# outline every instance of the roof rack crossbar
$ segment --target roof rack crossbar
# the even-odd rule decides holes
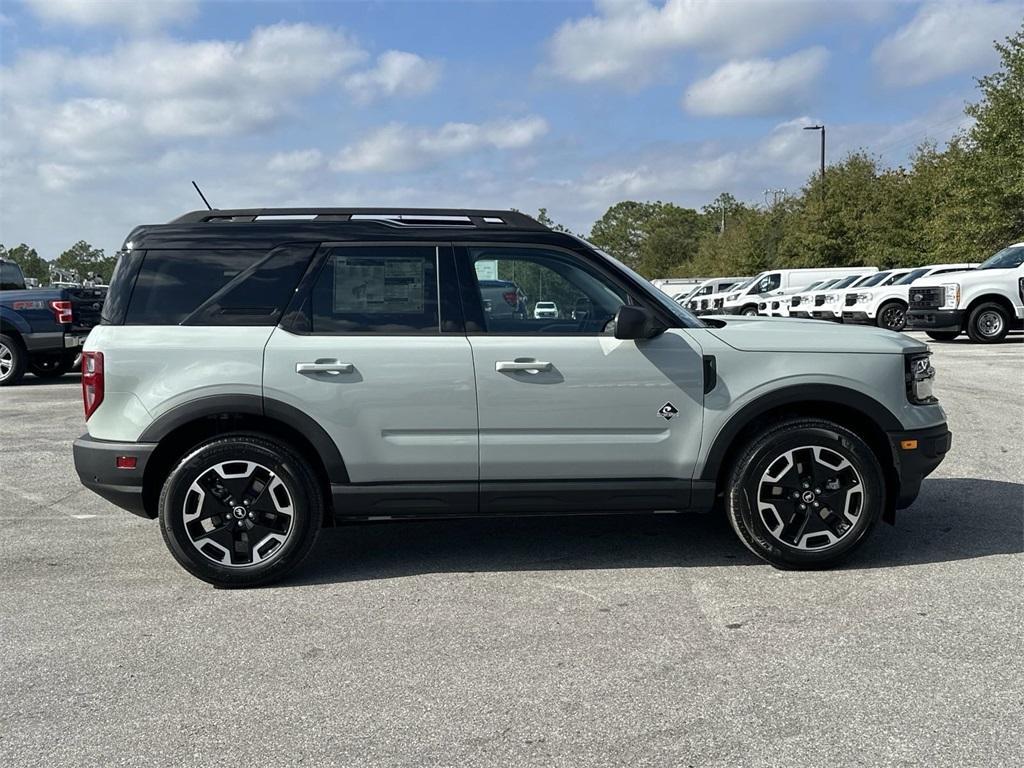
[[[170,223],[214,223],[294,220],[301,217],[314,221],[378,221],[400,226],[503,228],[527,229],[549,231],[548,227],[520,211],[500,210],[408,208],[300,208],[228,209],[198,210],[187,213],[175,219]]]

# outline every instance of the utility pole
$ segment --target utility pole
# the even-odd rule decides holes
[[[804,126],[803,130],[813,130],[820,131],[820,169],[821,191],[822,204],[824,205],[825,197],[825,168],[826,164],[825,157],[825,125]]]
[[[766,205],[773,207],[777,206],[781,200],[785,199],[787,192],[786,188],[768,188],[764,190],[764,197]],[[771,198],[771,203],[769,203],[769,195]]]

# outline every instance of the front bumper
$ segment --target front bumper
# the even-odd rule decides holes
[[[960,310],[912,309],[906,313],[906,325],[908,329],[946,331],[958,331],[962,328],[965,312]]]
[[[842,322],[842,316],[837,316],[830,310],[815,310],[810,313],[812,319],[823,320],[835,322]]]
[[[83,485],[117,506],[142,517],[151,518],[156,516],[145,509],[143,494],[143,481],[146,465],[156,447],[156,443],[127,443],[98,440],[86,434],[74,441],[73,446],[75,468]],[[132,469],[117,469],[116,460],[118,456],[132,456],[136,458],[136,466]]]
[[[867,313],[862,311],[850,311],[844,310],[842,314],[842,319],[844,323],[872,325],[876,324],[874,318],[869,317]]]
[[[895,502],[895,509],[902,509],[911,505],[918,495],[922,481],[938,467],[951,447],[952,436],[945,422],[934,427],[904,432],[892,432],[888,434],[898,480],[898,487]]]

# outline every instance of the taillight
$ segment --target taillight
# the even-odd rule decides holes
[[[514,307],[518,305],[518,295],[516,291],[511,291],[507,292],[503,292],[503,297],[507,304]]]
[[[71,324],[73,320],[72,305],[71,301],[65,300],[50,300],[49,305],[54,314],[56,322],[60,324]]]
[[[94,351],[86,351],[82,353],[81,368],[82,373],[81,380],[85,415],[86,421],[90,417],[103,401],[104,393],[104,360],[102,352]]]

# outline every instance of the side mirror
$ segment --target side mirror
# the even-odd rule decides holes
[[[641,307],[630,305],[620,305],[615,317],[615,338],[624,340],[652,338],[662,332],[664,328],[656,322],[649,311]]]

